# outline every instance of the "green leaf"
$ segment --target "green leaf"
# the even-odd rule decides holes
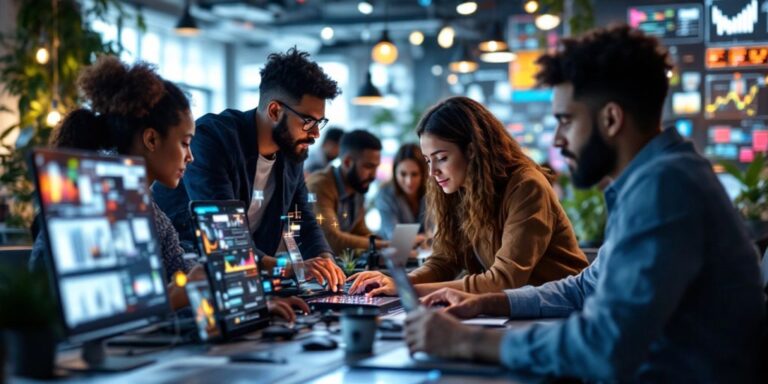
[[[756,187],[760,179],[760,175],[764,168],[764,155],[761,153],[757,153],[751,164],[748,167],[745,173],[744,182],[748,188],[752,188]]]
[[[722,162],[720,164],[728,174],[732,175],[735,178],[743,185],[746,185],[746,181],[744,175],[740,169],[734,164],[729,162]]]

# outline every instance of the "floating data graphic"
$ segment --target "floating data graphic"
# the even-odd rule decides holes
[[[742,46],[724,47],[708,48],[706,51],[706,68],[711,69],[741,68],[750,67],[756,68],[763,67],[768,67],[768,46],[761,45],[759,46]]]
[[[714,3],[711,8],[711,16],[712,24],[715,28],[715,32],[718,36],[744,34],[750,34],[754,32],[758,19],[758,4],[757,0],[751,0],[739,13],[734,16],[728,16]]]
[[[764,74],[754,73],[732,73],[734,74],[712,75],[706,75],[706,89],[705,118],[710,119],[735,119],[762,118],[768,116],[768,109],[766,105],[768,98],[766,94],[766,78]]]
[[[224,256],[225,268],[225,273],[239,272],[257,268],[255,260],[254,255],[251,251],[250,253],[246,253],[234,254]]]
[[[767,40],[766,20],[768,9],[768,2],[755,0],[709,0],[707,4],[707,36],[710,43],[724,42],[761,42]]]
[[[639,29],[650,35],[663,39],[667,42],[692,42],[701,41],[702,37],[702,26],[703,16],[701,6],[696,4],[685,4],[683,5],[661,5],[632,7],[628,8],[628,21],[631,26]]]
[[[735,124],[719,124],[708,127],[707,134],[707,141],[705,149],[705,154],[711,157],[742,162],[751,162],[756,152],[766,152],[768,149],[768,128],[762,120],[745,120]]]

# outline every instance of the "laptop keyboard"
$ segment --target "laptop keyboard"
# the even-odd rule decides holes
[[[333,295],[310,299],[308,303],[338,304],[361,305],[378,306],[387,304],[393,301],[393,298],[389,297],[368,297],[364,295]]]

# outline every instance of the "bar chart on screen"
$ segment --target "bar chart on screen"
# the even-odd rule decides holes
[[[707,27],[707,38],[710,43],[756,42],[765,41],[768,37],[768,24],[766,20],[768,16],[768,2],[755,0],[708,0],[706,10],[708,18]]]

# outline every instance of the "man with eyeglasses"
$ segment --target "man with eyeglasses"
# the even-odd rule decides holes
[[[364,130],[355,130],[342,135],[339,156],[342,164],[338,167],[331,165],[310,175],[307,180],[308,190],[316,195],[317,201],[314,207],[318,218],[322,218],[321,226],[329,243],[334,251],[339,253],[346,249],[363,249],[368,247],[371,233],[365,223],[364,197],[375,178],[377,169],[380,164],[382,144],[376,136]],[[389,245],[386,241],[376,239],[376,245],[379,249]]]
[[[274,256],[280,246],[283,232],[287,230],[285,218],[290,217],[293,223],[299,225],[297,242],[305,262],[307,276],[327,285],[329,290],[336,291],[344,284],[344,272],[334,263],[332,252],[315,218],[303,175],[303,163],[307,156],[309,147],[320,135],[320,131],[329,122],[325,115],[325,103],[342,93],[335,81],[328,77],[316,63],[309,60],[309,54],[293,48],[284,53],[272,53],[261,71],[260,97],[258,108],[247,111],[228,109],[219,114],[206,114],[196,121],[196,136],[191,145],[196,160],[184,171],[183,183],[173,191],[157,185],[153,187],[156,202],[171,219],[179,232],[183,243],[193,250],[194,236],[188,205],[189,200],[227,200],[238,199],[246,203],[249,224],[255,246],[261,254],[262,268],[271,270],[278,264]]]

